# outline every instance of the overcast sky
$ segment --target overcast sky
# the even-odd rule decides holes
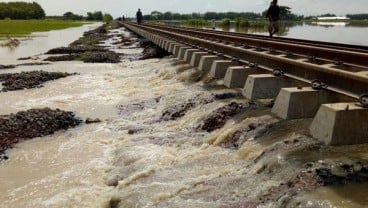
[[[268,7],[271,0],[33,0],[41,5],[47,15],[61,15],[69,11],[81,15],[86,15],[87,12],[100,11],[105,13],[109,13],[116,18],[123,15],[128,16],[133,16],[138,8],[141,8],[144,14],[148,14],[151,12],[156,10],[161,12],[172,11],[170,12],[187,13],[198,12],[203,13],[207,11],[224,12],[230,11],[241,12],[254,12],[259,13],[263,11]],[[368,0],[279,0],[279,5],[291,7],[293,13],[301,15],[315,15],[328,13],[332,13],[338,15],[343,15],[355,13],[368,13]],[[0,0],[0,2],[19,1],[21,0]],[[26,0],[24,1],[32,2],[32,0]]]

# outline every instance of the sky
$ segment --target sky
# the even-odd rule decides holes
[[[197,12],[204,13],[208,11],[219,12],[226,12],[230,11],[239,12],[253,12],[260,13],[267,9],[271,0],[22,0],[28,2],[36,2],[40,4],[45,11],[47,15],[60,15],[70,11],[79,15],[84,15],[88,12],[100,11],[111,14],[115,18],[123,15],[133,17],[138,8],[142,9],[143,14],[149,14],[153,11],[157,11],[164,12],[168,11],[180,13],[188,13]],[[309,16],[330,13],[340,16],[356,13],[368,13],[368,0],[279,0],[279,5],[284,6],[288,6],[294,14]],[[23,1],[21,0],[0,0],[0,2]]]

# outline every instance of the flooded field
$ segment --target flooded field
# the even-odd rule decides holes
[[[18,58],[22,58],[42,54],[48,50],[56,47],[65,46],[74,41],[84,34],[83,32],[91,29],[96,27],[97,25],[101,25],[101,23],[96,23],[94,24],[87,24],[81,27],[72,28],[61,30],[56,30],[48,32],[42,32],[32,33],[31,37],[19,38],[22,41],[18,47],[0,47],[0,64],[10,64],[15,62]]]
[[[74,112],[81,120],[98,118],[101,122],[82,125],[50,135],[22,142],[6,152],[8,159],[0,162],[0,207],[104,207],[108,208],[125,207],[199,207],[203,208],[224,207],[368,207],[368,202],[365,194],[368,190],[368,158],[367,145],[356,145],[340,147],[327,147],[307,135],[311,119],[284,121],[271,114],[270,103],[253,103],[241,96],[240,89],[227,89],[221,81],[199,76],[198,70],[172,57],[138,60],[143,50],[135,40],[129,45],[113,45],[119,38],[132,36],[124,27],[110,31],[111,38],[102,44],[111,50],[122,53],[121,63],[84,63],[80,61],[59,61],[44,65],[18,66],[13,69],[1,69],[0,73],[13,73],[36,70],[75,73],[75,75],[47,82],[42,87],[17,91],[0,92],[0,115],[7,115],[29,109],[46,107]],[[17,64],[30,61],[15,60],[26,55],[22,51],[5,58],[8,64]],[[46,47],[30,55],[38,62],[47,56],[42,54],[51,48]],[[66,40],[60,44],[67,46],[72,41]],[[82,28],[81,33],[89,28]],[[0,53],[5,53],[0,47]]]
[[[368,41],[365,37],[368,26],[368,22],[361,24],[354,24],[346,22],[292,22],[282,21],[280,25],[280,30],[275,36],[282,37],[292,38],[328,42],[333,42],[347,44],[368,46]],[[262,35],[268,36],[268,30],[267,26],[263,27],[238,27],[232,26],[223,28],[219,26],[215,30],[220,30],[234,32]]]

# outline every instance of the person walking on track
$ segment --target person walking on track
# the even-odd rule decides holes
[[[136,14],[137,23],[140,24],[142,23],[143,16],[141,11],[140,8],[139,8]]]
[[[280,12],[280,8],[278,4],[277,5],[278,1],[276,0],[272,0],[271,4],[267,11],[267,16],[269,20],[269,33],[270,37],[274,37],[272,36],[279,31]]]

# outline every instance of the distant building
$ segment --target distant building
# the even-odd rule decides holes
[[[317,17],[317,20],[348,20],[351,18],[345,17],[338,17],[334,16],[336,17]]]

